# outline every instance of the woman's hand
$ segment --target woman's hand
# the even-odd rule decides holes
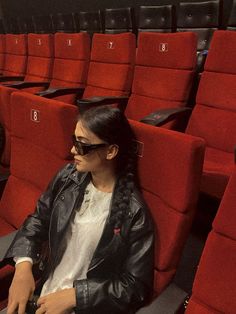
[[[11,314],[16,313],[21,314],[25,314],[25,309],[27,301],[32,297],[35,289],[35,281],[32,272],[32,265],[30,262],[26,261],[20,263],[16,265],[15,273],[9,290],[9,296],[8,301],[7,314]]]
[[[76,301],[75,290],[74,288],[70,288],[68,289],[64,289],[47,295],[39,298],[37,303],[39,307],[37,311],[36,310],[36,314],[41,314],[45,313],[50,314],[62,314],[69,313],[76,305]]]

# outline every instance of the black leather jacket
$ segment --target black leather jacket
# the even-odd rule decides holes
[[[75,309],[76,313],[101,314],[135,313],[138,308],[142,307],[152,294],[154,262],[153,245],[154,239],[153,224],[145,204],[137,191],[132,194],[129,211],[120,230],[114,230],[114,225],[110,222],[113,214],[113,199],[116,192],[116,187],[113,193],[109,214],[103,233],[88,269],[87,279],[74,281],[74,286],[76,290],[77,305]],[[45,282],[50,269],[58,264],[63,253],[63,236],[73,214],[75,208],[79,208],[83,200],[84,191],[90,179],[90,174],[78,172],[73,164],[68,164],[55,177],[44,194],[39,199],[34,213],[28,217],[18,232],[6,255],[7,258],[18,256],[29,256],[35,261],[39,260],[43,243],[48,240],[49,246],[49,254],[43,277]]]

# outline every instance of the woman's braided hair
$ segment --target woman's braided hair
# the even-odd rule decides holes
[[[113,207],[113,220],[114,228],[120,228],[123,220],[129,210],[129,205],[132,192],[137,181],[137,156],[135,150],[135,136],[125,115],[117,108],[106,106],[98,106],[100,107],[91,108],[80,115],[80,119],[85,126],[102,140],[110,144],[116,144],[119,148],[118,154],[116,160],[116,167],[118,179],[116,185],[116,192],[114,196]]]

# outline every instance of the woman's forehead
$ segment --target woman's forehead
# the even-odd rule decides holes
[[[96,135],[83,124],[81,120],[79,120],[76,125],[75,132],[76,137],[78,137],[90,140],[91,141],[99,139]]]

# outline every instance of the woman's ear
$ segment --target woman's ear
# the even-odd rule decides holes
[[[111,160],[115,158],[117,156],[119,149],[118,145],[114,144],[113,145],[109,145],[107,152],[107,156],[106,158],[107,160]]]

